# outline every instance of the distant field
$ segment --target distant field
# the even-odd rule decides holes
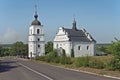
[[[98,42],[97,47],[106,46],[106,47],[111,45],[111,43],[101,44],[103,43],[99,44]]]

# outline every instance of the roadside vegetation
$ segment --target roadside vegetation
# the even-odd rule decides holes
[[[105,54],[104,56],[104,54],[96,56],[92,56],[80,57],[74,58],[74,53],[72,49],[71,52],[71,57],[67,57],[66,54],[65,50],[63,48],[62,54],[63,55],[59,56],[58,57],[57,50],[53,50],[52,44],[53,46],[52,42],[48,42],[48,44],[46,44],[46,47],[47,51],[46,56],[42,56],[36,57],[36,60],[43,61],[49,63],[53,63],[65,65],[76,68],[82,67],[91,68],[98,69],[102,69],[110,71],[120,71],[120,41],[116,41],[114,42],[108,46],[103,46],[97,47],[97,51],[104,52]]]
[[[24,42],[18,41],[12,44],[12,45],[8,47],[4,47],[0,46],[0,57],[9,56],[15,56],[24,57],[28,55],[28,45],[23,43]]]
[[[70,68],[74,68],[81,69],[79,68],[85,69],[86,69],[86,68],[91,70],[92,71],[91,69],[97,69],[96,73],[99,69],[100,70],[99,72],[100,74],[104,74],[105,73],[100,71],[104,70],[105,71],[110,71],[106,73],[108,74],[111,71],[117,71],[120,75],[120,42],[119,40],[115,40],[117,41],[111,43],[110,45],[106,46],[102,45],[104,46],[98,46],[97,48],[97,52],[103,53],[101,54],[97,54],[97,56],[93,56],[79,57],[75,58],[74,56],[74,52],[72,48],[71,51],[71,57],[67,57],[66,54],[65,50],[63,48],[62,53],[62,54],[63,55],[59,56],[56,49],[55,51],[53,48],[53,43],[51,42],[47,42],[49,43],[45,44],[45,48],[46,52],[44,53],[47,55],[43,56],[37,56],[35,59],[35,60],[44,62],[52,64],[60,65],[69,67]],[[15,56],[24,57],[22,58],[27,57],[28,53],[28,45],[23,43],[24,42],[17,42],[13,44],[12,43],[11,47],[6,48],[2,47],[0,47],[0,57],[7,56]],[[88,69],[87,71],[89,71]]]

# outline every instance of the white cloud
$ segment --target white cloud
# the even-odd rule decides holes
[[[27,35],[25,35],[22,33],[20,33],[14,30],[14,29],[9,28],[2,34],[4,35],[0,35],[0,44],[11,44],[17,41],[21,41],[25,43],[27,42]]]

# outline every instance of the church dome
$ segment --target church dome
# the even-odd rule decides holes
[[[37,11],[35,11],[35,15],[34,16],[35,20],[30,24],[32,25],[41,25],[40,21],[37,20],[38,16]]]
[[[39,22],[36,18],[31,24],[32,25],[41,25],[40,20]]]

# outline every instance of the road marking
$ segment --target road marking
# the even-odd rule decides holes
[[[48,79],[49,80],[53,80],[53,79],[41,73],[30,68],[26,66],[21,63],[18,63],[18,64],[31,71],[35,73]]]

